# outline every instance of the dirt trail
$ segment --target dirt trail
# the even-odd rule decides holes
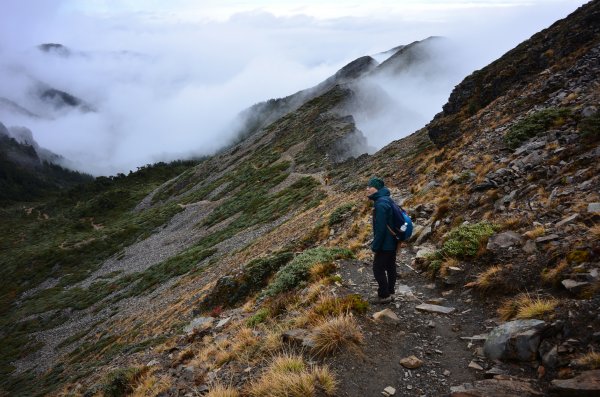
[[[487,332],[483,314],[470,306],[470,299],[456,291],[450,293],[434,288],[430,281],[410,270],[405,264],[410,264],[413,254],[409,249],[401,249],[397,260],[399,277],[395,302],[385,305],[370,305],[368,316],[358,316],[365,338],[364,357],[360,358],[348,352],[331,358],[328,362],[338,375],[340,381],[339,396],[357,397],[380,396],[385,387],[391,386],[396,389],[396,396],[441,396],[450,393],[450,387],[483,378],[483,372],[468,368],[471,361],[477,360],[476,349],[482,346],[482,342],[474,342],[469,350],[469,341],[460,339]],[[344,261],[340,267],[345,293],[357,293],[367,299],[376,293],[376,284],[373,277],[370,263],[358,261]],[[440,315],[416,311],[415,306],[428,301],[434,301],[440,305],[456,308],[454,314]],[[400,324],[375,322],[372,318],[373,314],[386,308],[392,309],[400,319]],[[420,368],[410,370],[400,365],[400,360],[413,354],[424,362]]]

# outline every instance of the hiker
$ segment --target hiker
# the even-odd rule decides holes
[[[393,202],[390,196],[390,192],[384,185],[384,180],[374,177],[368,181],[367,192],[368,198],[374,202],[373,217],[373,229],[374,237],[370,247],[374,253],[373,272],[375,278],[378,284],[377,296],[372,299],[373,303],[388,303],[393,300],[392,295],[396,292],[394,290],[397,277],[396,268],[396,253],[398,241],[387,228],[392,221],[393,214],[392,209]]]

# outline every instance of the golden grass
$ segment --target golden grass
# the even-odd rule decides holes
[[[588,233],[597,241],[600,240],[600,224],[594,224],[593,226],[588,229]]]
[[[499,277],[502,270],[502,267],[498,265],[489,268],[485,271],[479,274],[474,282],[465,285],[469,287],[475,288],[482,291],[486,291],[498,285],[499,281]]]
[[[314,336],[313,338],[315,345],[314,349],[317,355],[326,355],[345,348],[359,352],[360,346],[364,341],[364,337],[353,317],[348,315],[340,315],[340,316],[324,321],[314,329]]]
[[[561,260],[558,265],[553,268],[549,269],[544,269],[541,275],[541,279],[544,283],[549,284],[556,285],[561,279],[561,275],[568,269],[568,264],[566,260]]]
[[[592,351],[581,356],[577,359],[575,361],[577,365],[583,367],[588,368],[593,370],[600,369],[600,353],[594,352]]]
[[[327,367],[309,367],[304,361],[302,356],[284,353],[273,358],[271,363],[257,380],[253,381],[248,388],[248,394],[252,397],[304,397],[316,395],[318,389],[329,395],[334,395],[337,383],[333,375]]]
[[[448,273],[448,268],[451,267],[459,267],[460,263],[459,259],[453,258],[446,258],[441,264],[439,269],[438,271],[438,275],[442,277],[446,277]]]
[[[209,389],[211,390],[204,396],[207,397],[239,397],[240,395],[238,391],[229,387],[219,384],[216,385]]]
[[[155,373],[157,369],[151,369],[148,373],[143,376],[140,380],[137,387],[134,390],[130,396],[133,397],[155,397],[161,394],[166,391],[170,388],[172,384],[172,380],[169,376],[165,375],[157,376]]]
[[[545,228],[542,226],[538,226],[533,229],[526,232],[525,234],[523,235],[529,239],[534,239],[541,236],[545,234]]]
[[[274,353],[282,348],[283,345],[282,340],[282,336],[283,330],[278,328],[279,329],[271,329],[267,330],[266,334],[263,340],[261,346],[261,352],[266,353]]]
[[[310,275],[310,279],[314,281],[324,278],[328,276],[336,270],[336,265],[331,262],[329,263],[318,263],[312,266],[309,270]]]
[[[538,297],[533,298],[528,294],[519,294],[517,297],[506,300],[498,309],[498,313],[503,321],[507,321],[514,318],[519,319],[543,318],[553,312],[556,307],[559,303],[559,301],[553,298],[546,299]]]

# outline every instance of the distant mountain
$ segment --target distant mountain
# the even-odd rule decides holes
[[[0,122],[0,202],[11,201],[32,201],[51,191],[93,180],[91,176],[63,168],[60,164],[64,159],[60,156],[46,149],[40,147],[34,139],[30,130],[24,127],[13,127],[7,128]]]
[[[431,37],[424,40],[414,42],[408,45],[401,45],[377,55],[387,57],[381,64],[370,56],[363,56],[347,64],[333,75],[317,85],[283,98],[273,99],[253,105],[239,114],[235,122],[237,130],[235,143],[239,142],[286,114],[297,109],[308,101],[325,93],[337,85],[355,87],[363,78],[381,75],[393,75],[407,71],[412,67],[427,66],[441,64],[442,60],[436,57],[430,43],[443,42],[443,38]],[[379,95],[387,95],[379,89]],[[352,90],[355,94],[357,90]]]
[[[43,52],[46,53],[58,55],[63,57],[67,57],[71,55],[72,51],[67,47],[61,44],[55,43],[45,43],[37,46],[38,49]]]

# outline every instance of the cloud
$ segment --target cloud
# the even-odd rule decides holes
[[[318,83],[355,58],[435,35],[453,36],[464,51],[460,62],[449,61],[428,91],[421,88],[425,82],[418,76],[405,76],[399,80],[376,82],[406,113],[407,126],[392,133],[380,133],[385,126],[385,112],[379,112],[381,119],[371,119],[370,143],[378,147],[423,125],[440,109],[453,86],[472,70],[483,66],[531,35],[584,2],[552,0],[537,3],[516,1],[426,2],[402,2],[380,1],[366,9],[363,2],[305,2],[301,5],[268,1],[223,3],[210,0],[199,7],[197,2],[178,0],[173,2],[93,1],[28,1],[4,0],[0,9],[0,95],[44,117],[35,119],[0,110],[0,121],[7,125],[22,125],[30,128],[40,145],[71,159],[79,169],[96,174],[112,174],[129,170],[148,163],[191,155],[210,154],[232,139],[231,121],[239,111],[259,101],[288,95]],[[97,112],[83,112],[77,109],[51,109],[36,97],[35,91],[40,82],[74,95],[92,105]],[[48,42],[61,43],[73,50],[68,58],[38,51],[34,46]],[[432,95],[409,98],[405,93],[408,88]]]

